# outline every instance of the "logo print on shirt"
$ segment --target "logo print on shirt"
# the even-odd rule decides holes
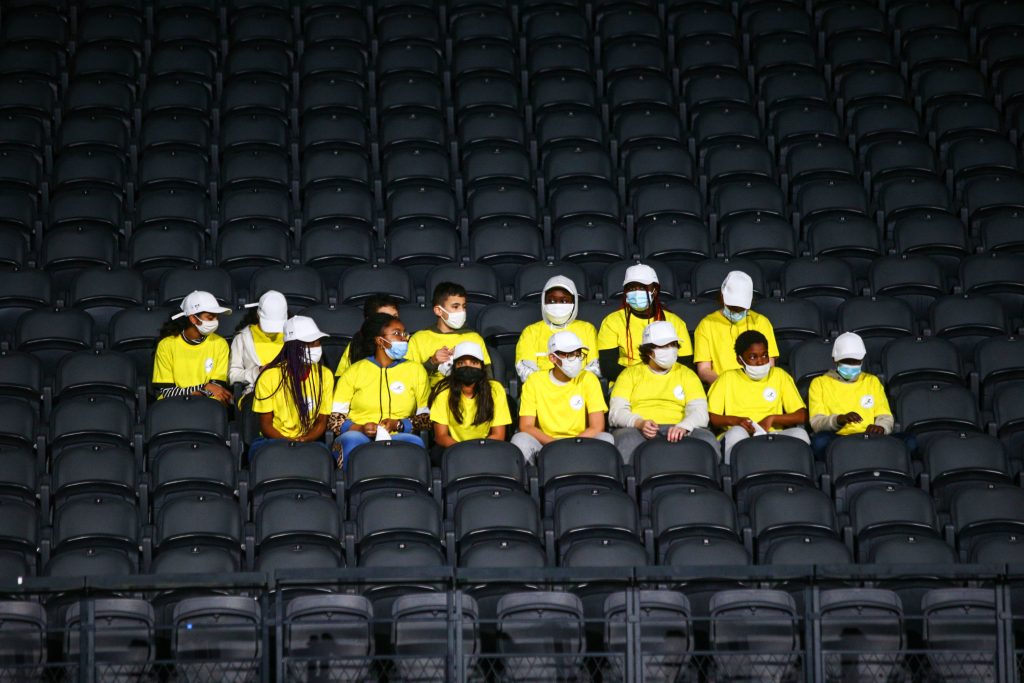
[[[763,392],[763,399],[767,402],[773,402],[777,399],[778,395],[776,390],[771,387],[766,387]]]
[[[211,356],[205,359],[204,366],[206,374],[212,372],[214,365],[214,360]]]
[[[673,390],[673,394],[676,399],[681,401],[685,399],[685,393],[681,385],[677,385]]]
[[[405,385],[400,381],[396,380],[390,384],[390,389],[392,393],[399,394],[403,393],[405,390]]]
[[[579,395],[573,395],[569,401],[570,407],[574,410],[580,410],[584,407],[585,403],[583,397]]]
[[[874,407],[875,403],[873,395],[868,394],[861,397],[860,402],[861,407],[868,409]]]

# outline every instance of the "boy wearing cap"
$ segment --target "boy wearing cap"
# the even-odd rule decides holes
[[[747,331],[759,331],[767,340],[770,361],[773,366],[779,354],[772,325],[767,318],[750,309],[753,297],[753,282],[749,275],[741,271],[731,271],[724,278],[719,295],[719,302],[723,308],[706,316],[695,329],[693,358],[698,376],[709,386],[726,371],[741,368],[734,350],[735,343],[740,334]]]
[[[673,443],[685,438],[696,438],[712,446],[716,454],[720,453],[718,441],[707,428],[709,418],[706,395],[700,380],[693,371],[677,362],[679,341],[674,325],[666,321],[657,321],[644,328],[639,350],[643,363],[628,367],[621,372],[612,391],[609,418],[611,426],[617,428],[612,434],[626,464],[632,461],[633,451],[646,440],[664,438]]]
[[[672,324],[678,336],[678,356],[682,358],[694,354],[685,322],[675,314],[663,308],[660,298],[660,284],[657,274],[650,266],[638,264],[628,268],[624,276],[622,305],[620,309],[608,315],[602,322],[598,336],[598,344],[601,374],[610,381],[614,381],[623,368],[643,363],[638,349],[644,328],[651,322],[666,321]]]
[[[484,366],[484,353],[480,345],[473,342],[462,342],[453,349],[453,368],[450,374],[439,382],[432,391],[430,401],[430,416],[432,420],[435,446],[446,448],[462,441],[485,439],[504,440],[511,420],[506,394],[501,384],[488,378]]]
[[[473,330],[465,329],[467,317],[467,293],[464,287],[456,283],[442,282],[435,287],[432,298],[433,310],[437,320],[434,328],[421,330],[413,334],[409,342],[408,357],[410,361],[422,364],[427,371],[431,387],[450,374],[452,367],[452,351],[457,344],[464,341],[471,341],[478,344],[484,351],[485,365],[490,366],[490,359],[481,336]]]
[[[527,463],[532,464],[536,454],[546,444],[561,438],[595,438],[614,443],[612,436],[604,431],[607,408],[597,376],[583,369],[583,364],[586,348],[574,332],[560,331],[551,336],[548,342],[549,360],[552,364],[551,371],[532,373],[524,385],[520,404],[518,432],[512,437],[512,443],[521,449]]]
[[[219,315],[231,314],[231,310],[220,305],[212,294],[204,291],[193,291],[181,302],[181,312],[174,315],[161,331],[161,339],[157,346],[153,365],[152,384],[159,398],[198,395],[207,396],[226,404],[232,401],[232,394],[227,388],[229,357],[228,343],[217,334]]]
[[[589,351],[584,360],[585,369],[596,374],[600,373],[599,363],[596,355],[597,343],[597,330],[590,322],[577,319],[579,311],[578,294],[575,282],[570,278],[561,275],[550,278],[545,284],[542,292],[541,307],[542,319],[529,325],[522,331],[515,349],[516,372],[523,383],[534,372],[550,370],[553,366],[548,358],[548,341],[553,334],[562,330],[573,332]]]
[[[305,316],[295,316],[283,324],[283,345],[281,350],[260,373],[254,386],[253,410],[259,417],[261,438],[251,444],[249,452],[250,461],[267,440],[276,439],[301,442],[318,442],[324,435],[332,406],[334,382],[332,373],[320,363],[322,356],[321,339],[328,336],[319,329],[313,319]]]
[[[874,375],[862,371],[866,350],[861,336],[848,332],[840,335],[835,340],[832,351],[834,367],[812,381],[809,388],[810,425],[814,433],[810,441],[816,457],[824,461],[829,444],[838,436],[857,434],[879,435],[890,434],[895,423],[882,382]]]
[[[254,384],[262,369],[277,356],[283,346],[282,331],[288,316],[288,308],[286,299],[281,293],[274,290],[269,290],[260,297],[258,304],[246,304],[247,309],[256,308],[254,321],[251,313],[243,320],[241,328],[232,340],[230,350],[229,380],[232,385],[240,384],[244,386],[243,396],[252,392]]]

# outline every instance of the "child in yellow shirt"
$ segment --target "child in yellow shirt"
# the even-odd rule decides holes
[[[439,382],[432,391],[430,403],[430,416],[433,423],[434,443],[442,449],[463,441],[483,439],[505,440],[507,426],[511,424],[511,420],[506,393],[499,382],[489,379],[484,369],[484,356],[482,348],[474,342],[462,342],[453,349],[453,369],[450,375]]]

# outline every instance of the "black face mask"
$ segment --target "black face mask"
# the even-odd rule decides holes
[[[470,366],[464,366],[453,369],[452,376],[455,382],[461,385],[474,385],[483,380],[486,375],[483,369]]]

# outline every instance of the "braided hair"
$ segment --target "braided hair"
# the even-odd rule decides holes
[[[281,377],[278,385],[268,396],[256,396],[255,400],[266,400],[283,390],[296,406],[303,432],[309,432],[316,422],[323,399],[323,385],[319,363],[313,364],[309,362],[309,345],[305,342],[294,340],[285,343],[275,358],[268,363],[261,372],[260,376],[270,368],[279,368]],[[307,387],[304,382],[307,376],[311,376]],[[259,378],[255,385],[259,386]],[[307,388],[310,393],[307,397]]]
[[[622,300],[621,307],[625,312],[626,350],[627,359],[631,361],[634,359],[633,344],[630,323],[631,316],[636,315],[626,301],[625,287],[622,296]],[[644,319],[652,322],[665,320],[665,312],[660,299],[660,288],[651,293],[651,303],[649,308],[651,315]]]

